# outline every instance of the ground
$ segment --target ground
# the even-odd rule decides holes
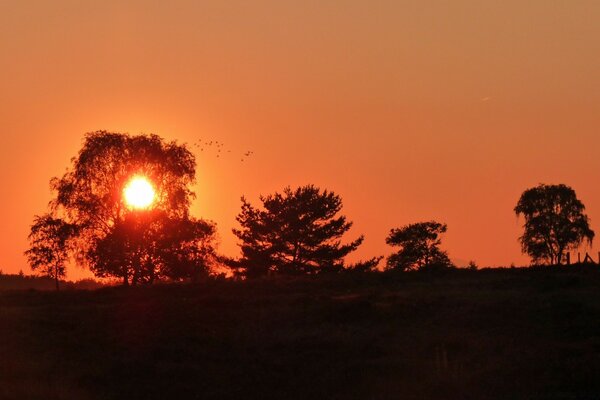
[[[397,274],[362,274],[290,279],[272,279],[250,282],[213,281],[197,285],[167,285],[144,288],[106,288],[93,291],[0,291],[0,399],[14,399],[412,399],[600,399],[600,281],[600,270],[593,266],[545,269],[518,269]]]

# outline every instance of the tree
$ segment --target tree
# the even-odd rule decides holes
[[[390,233],[386,239],[388,245],[400,247],[400,250],[387,258],[387,269],[406,271],[413,270],[419,270],[429,268],[447,268],[453,266],[446,252],[439,249],[441,242],[440,235],[447,231],[447,225],[432,221],[415,223],[399,228],[391,229]]]
[[[157,135],[143,135],[131,136],[127,134],[98,131],[86,135],[84,144],[77,157],[72,160],[72,165],[62,177],[51,179],[51,186],[56,195],[51,204],[52,211],[67,222],[79,226],[75,237],[78,262],[88,266],[98,277],[120,277],[124,284],[151,283],[160,278],[180,279],[194,275],[196,271],[189,271],[189,265],[183,266],[185,257],[198,261],[198,254],[202,253],[205,265],[213,254],[214,224],[208,221],[193,218],[189,213],[189,208],[194,195],[190,188],[195,179],[195,158],[185,145],[165,141]],[[123,192],[127,182],[141,175],[153,184],[156,194],[151,207],[147,209],[134,209],[125,203]]]
[[[59,290],[59,280],[65,276],[66,270],[66,264],[69,258],[73,238],[77,235],[79,230],[77,225],[68,223],[59,218],[55,218],[48,214],[34,217],[34,223],[31,227],[31,231],[29,238],[31,244],[30,249],[25,252],[29,263],[33,270],[42,269],[43,274],[55,280],[56,290]]]
[[[541,184],[523,192],[514,210],[517,216],[523,215],[525,219],[524,232],[519,239],[523,252],[529,255],[534,263],[560,264],[566,251],[577,248],[586,240],[591,246],[595,233],[589,228],[589,220],[585,212],[585,206],[577,197],[573,189],[563,184],[557,185],[549,185]]]
[[[270,271],[286,274],[303,274],[327,271],[338,271],[344,268],[344,257],[359,247],[363,240],[363,236],[347,244],[341,244],[341,237],[351,228],[352,223],[347,221],[346,217],[338,214],[342,208],[342,200],[337,194],[326,190],[322,191],[311,184],[293,190],[288,187],[282,192],[260,197],[263,209],[254,208],[246,199],[242,197],[242,210],[236,218],[242,228],[232,230],[241,242],[242,258],[236,263],[246,276],[253,277],[265,275]]]
[[[127,276],[127,281],[134,285],[141,283],[152,283],[161,278],[176,280],[188,279],[196,280],[202,276],[207,276],[217,257],[214,247],[215,233],[215,224],[191,218],[172,218],[157,210],[153,210],[143,213],[131,214],[116,225],[109,234],[94,238],[87,255],[92,261],[90,267],[97,277]]]

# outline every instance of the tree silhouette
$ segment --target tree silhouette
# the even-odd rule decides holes
[[[342,270],[345,266],[343,260],[346,255],[357,249],[363,240],[362,236],[347,244],[341,244],[341,237],[351,228],[352,223],[347,221],[345,216],[337,216],[342,208],[342,199],[332,191],[322,191],[311,184],[293,190],[288,187],[282,192],[260,197],[263,209],[254,208],[246,199],[242,197],[242,210],[236,218],[242,228],[232,230],[241,242],[242,257],[237,264],[246,276],[253,277],[264,275],[271,271],[286,274],[300,274]]]
[[[433,221],[410,224],[401,228],[391,229],[390,233],[386,239],[386,243],[392,246],[399,246],[400,250],[387,258],[387,269],[404,271],[425,269],[428,268],[445,268],[453,266],[446,252],[439,249],[441,242],[440,235],[446,232],[448,225]]]
[[[62,177],[52,179],[51,184],[56,196],[51,203],[53,212],[61,215],[68,223],[77,225],[77,261],[86,265],[99,277],[120,277],[124,284],[151,283],[160,278],[180,279],[196,275],[198,271],[190,271],[190,266],[206,268],[214,253],[212,244],[215,228],[213,223],[191,217],[188,210],[194,195],[190,188],[195,178],[195,158],[187,148],[174,142],[166,142],[157,135],[145,135],[131,136],[127,134],[98,131],[86,135],[84,144],[77,157],[72,160],[72,165]],[[129,208],[123,198],[123,188],[135,176],[144,176],[156,187],[156,198],[151,208],[142,210]],[[184,266],[183,260],[195,261]]]
[[[217,258],[214,247],[215,231],[214,224],[190,218],[174,218],[159,210],[153,210],[142,213],[131,213],[117,223],[109,234],[94,238],[87,257],[92,261],[90,266],[95,275],[101,277],[118,276],[124,278],[124,283],[130,281],[134,285],[141,283],[152,283],[161,277],[176,280],[188,278],[195,280],[209,274],[211,266]]]
[[[589,220],[585,212],[585,206],[577,197],[573,189],[563,184],[557,185],[549,185],[542,184],[523,192],[514,210],[517,216],[523,215],[525,219],[524,232],[519,239],[523,252],[529,255],[534,263],[561,264],[565,251],[579,247],[586,239],[591,246],[595,233],[589,228]]]
[[[35,216],[29,237],[30,243],[30,248],[25,253],[32,270],[42,269],[43,274],[55,280],[56,290],[59,290],[59,280],[65,276],[66,270],[66,264],[69,258],[69,254],[72,247],[72,242],[78,233],[79,229],[76,225],[68,223],[59,218],[55,218],[49,214],[39,216]]]

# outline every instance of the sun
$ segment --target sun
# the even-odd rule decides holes
[[[154,188],[150,181],[146,178],[142,176],[136,176],[130,180],[123,190],[125,201],[131,208],[138,209],[146,209],[150,207],[154,201],[156,196]]]

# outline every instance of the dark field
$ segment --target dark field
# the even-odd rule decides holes
[[[440,275],[417,273],[393,275],[378,274],[245,282],[216,281],[200,285],[170,285],[147,288],[107,288],[94,291],[0,291],[0,399],[192,399],[197,398],[268,399],[600,399],[600,269],[571,267],[562,269],[457,271]]]

